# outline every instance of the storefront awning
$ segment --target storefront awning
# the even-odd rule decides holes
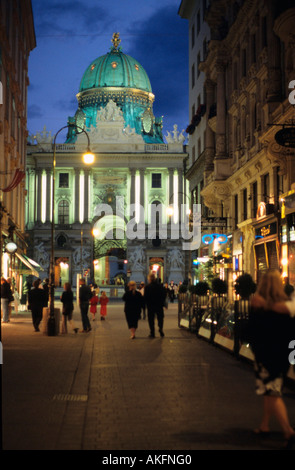
[[[37,270],[32,265],[28,259],[23,255],[20,254],[16,252],[15,254],[17,257],[21,262],[24,265],[28,268],[29,268],[29,272],[25,272],[28,270],[24,270],[20,269],[20,273],[21,272],[24,274],[28,274],[26,273],[33,275],[37,277],[39,277],[39,274]],[[37,263],[36,264],[37,266]],[[41,267],[40,268],[41,270]]]
[[[43,271],[45,270],[35,261],[23,254],[22,256],[33,266],[37,268],[36,269]]]

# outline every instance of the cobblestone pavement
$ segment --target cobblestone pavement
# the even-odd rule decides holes
[[[3,449],[8,450],[134,450],[148,451],[239,450],[268,450],[279,449],[282,444],[282,437],[277,424],[273,423],[273,432],[267,439],[255,436],[252,430],[260,422],[262,400],[255,395],[252,365],[236,359],[229,353],[198,338],[191,333],[177,326],[177,304],[171,304],[166,312],[164,325],[165,337],[148,338],[148,320],[140,320],[136,340],[130,340],[122,303],[110,303],[106,321],[94,320],[91,333],[75,333],[71,331],[66,335],[50,337],[33,331],[32,322],[28,313],[13,315],[10,323],[2,325],[3,360],[2,373],[3,390],[2,409]],[[294,391],[286,389],[285,399],[292,423],[295,423]],[[75,311],[76,325],[81,326],[80,314]]]

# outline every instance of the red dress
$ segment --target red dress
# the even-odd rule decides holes
[[[90,312],[95,314],[97,311],[97,305],[99,301],[99,300],[97,295],[93,296],[90,300]]]
[[[102,297],[101,295],[100,299],[100,303],[101,307],[100,311],[100,315],[104,317],[107,315],[107,304],[109,301],[108,297]]]

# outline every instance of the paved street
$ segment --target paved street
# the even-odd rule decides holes
[[[265,450],[280,449],[282,441],[278,426],[274,423],[274,432],[267,440],[253,435],[252,429],[258,425],[261,413],[261,399],[255,396],[252,366],[233,357],[229,353],[209,344],[177,326],[177,304],[170,305],[165,315],[165,338],[149,339],[147,320],[141,320],[135,341],[130,339],[121,303],[114,303],[108,306],[107,320],[92,322],[93,330],[89,333],[70,333],[51,337],[34,332],[29,314],[25,313],[14,316],[9,324],[2,325],[3,358],[3,398],[3,450],[164,450],[185,451],[214,449],[245,450]],[[286,401],[292,423],[295,423],[295,392],[286,389]],[[75,314],[77,326],[82,327],[78,310]]]

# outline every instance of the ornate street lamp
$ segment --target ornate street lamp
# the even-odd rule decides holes
[[[56,139],[59,133],[66,128],[75,127],[79,129],[79,131],[85,133],[88,143],[86,152],[82,156],[84,163],[88,165],[93,163],[95,158],[93,154],[90,149],[90,141],[88,133],[82,128],[76,125],[70,124],[59,129],[55,135],[53,143],[53,169],[52,188],[52,192],[51,201],[52,205],[51,218],[52,216],[51,225],[51,248],[50,271],[50,280],[49,301],[50,307],[49,307],[48,330],[48,334],[54,335],[53,331],[55,330],[54,303],[55,274],[54,271],[55,264],[54,255],[54,244],[55,212],[54,196],[55,194],[55,177],[56,155]]]

